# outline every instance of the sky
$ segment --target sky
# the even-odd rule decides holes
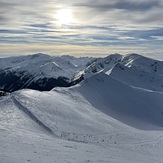
[[[0,56],[17,55],[40,53],[43,53],[53,55],[64,55],[87,56],[105,56],[114,53],[126,54],[131,53],[138,53],[150,57],[163,60],[163,0],[70,0],[4,0],[0,0]]]

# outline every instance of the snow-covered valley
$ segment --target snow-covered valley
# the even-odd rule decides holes
[[[163,159],[162,153],[163,147],[163,93],[160,84],[163,79],[162,74],[162,62],[158,60],[153,71],[153,64],[157,61],[148,59],[138,55],[132,55],[124,57],[116,54],[105,59],[97,59],[84,66],[87,62],[83,61],[81,70],[78,69],[75,77],[79,78],[83,75],[83,81],[74,86],[65,88],[61,87],[56,87],[50,91],[41,92],[36,90],[24,89],[14,92],[6,96],[0,97],[0,163],[20,163],[24,162],[41,163],[51,163],[55,162],[62,163],[85,163],[89,162],[96,163],[117,163],[121,162],[128,163],[161,163]],[[160,82],[150,81],[153,76],[156,78],[160,78]],[[141,79],[136,76],[143,72]],[[75,60],[74,64],[81,63]]]

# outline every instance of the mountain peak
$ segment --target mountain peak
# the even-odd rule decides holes
[[[41,53],[35,53],[37,54],[28,55],[32,58],[45,57],[51,57],[49,55]]]

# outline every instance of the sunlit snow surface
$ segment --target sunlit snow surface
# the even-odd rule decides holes
[[[141,62],[137,62],[138,57],[134,55],[128,59],[127,64],[123,59],[123,63],[114,65],[114,62],[111,62],[112,66],[101,66],[105,69],[96,68],[100,71],[97,73],[91,73],[93,66],[82,72],[86,74],[88,72],[93,74],[86,75],[86,79],[78,85],[68,88],[55,88],[48,92],[42,92],[31,90],[22,90],[14,92],[7,96],[0,97],[0,163],[55,163],[121,163],[162,163],[163,157],[162,153],[163,149],[163,93],[158,91],[159,87],[157,82],[150,83],[147,76],[139,78],[135,77],[135,81],[132,86],[131,75],[129,71],[135,72],[135,75],[144,72],[149,72],[150,76],[154,68],[148,69],[146,68],[152,64],[146,65],[141,65]],[[162,74],[161,67],[159,70],[159,62],[157,72],[154,71],[158,76]],[[123,74],[122,77],[118,75]],[[56,63],[53,63],[57,67]],[[133,69],[127,69],[131,67]],[[135,85],[137,83],[140,85]]]

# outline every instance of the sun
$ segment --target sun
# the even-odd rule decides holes
[[[58,11],[56,16],[57,20],[57,23],[61,25],[65,25],[72,24],[74,20],[72,10],[70,9],[61,9],[59,10]]]

